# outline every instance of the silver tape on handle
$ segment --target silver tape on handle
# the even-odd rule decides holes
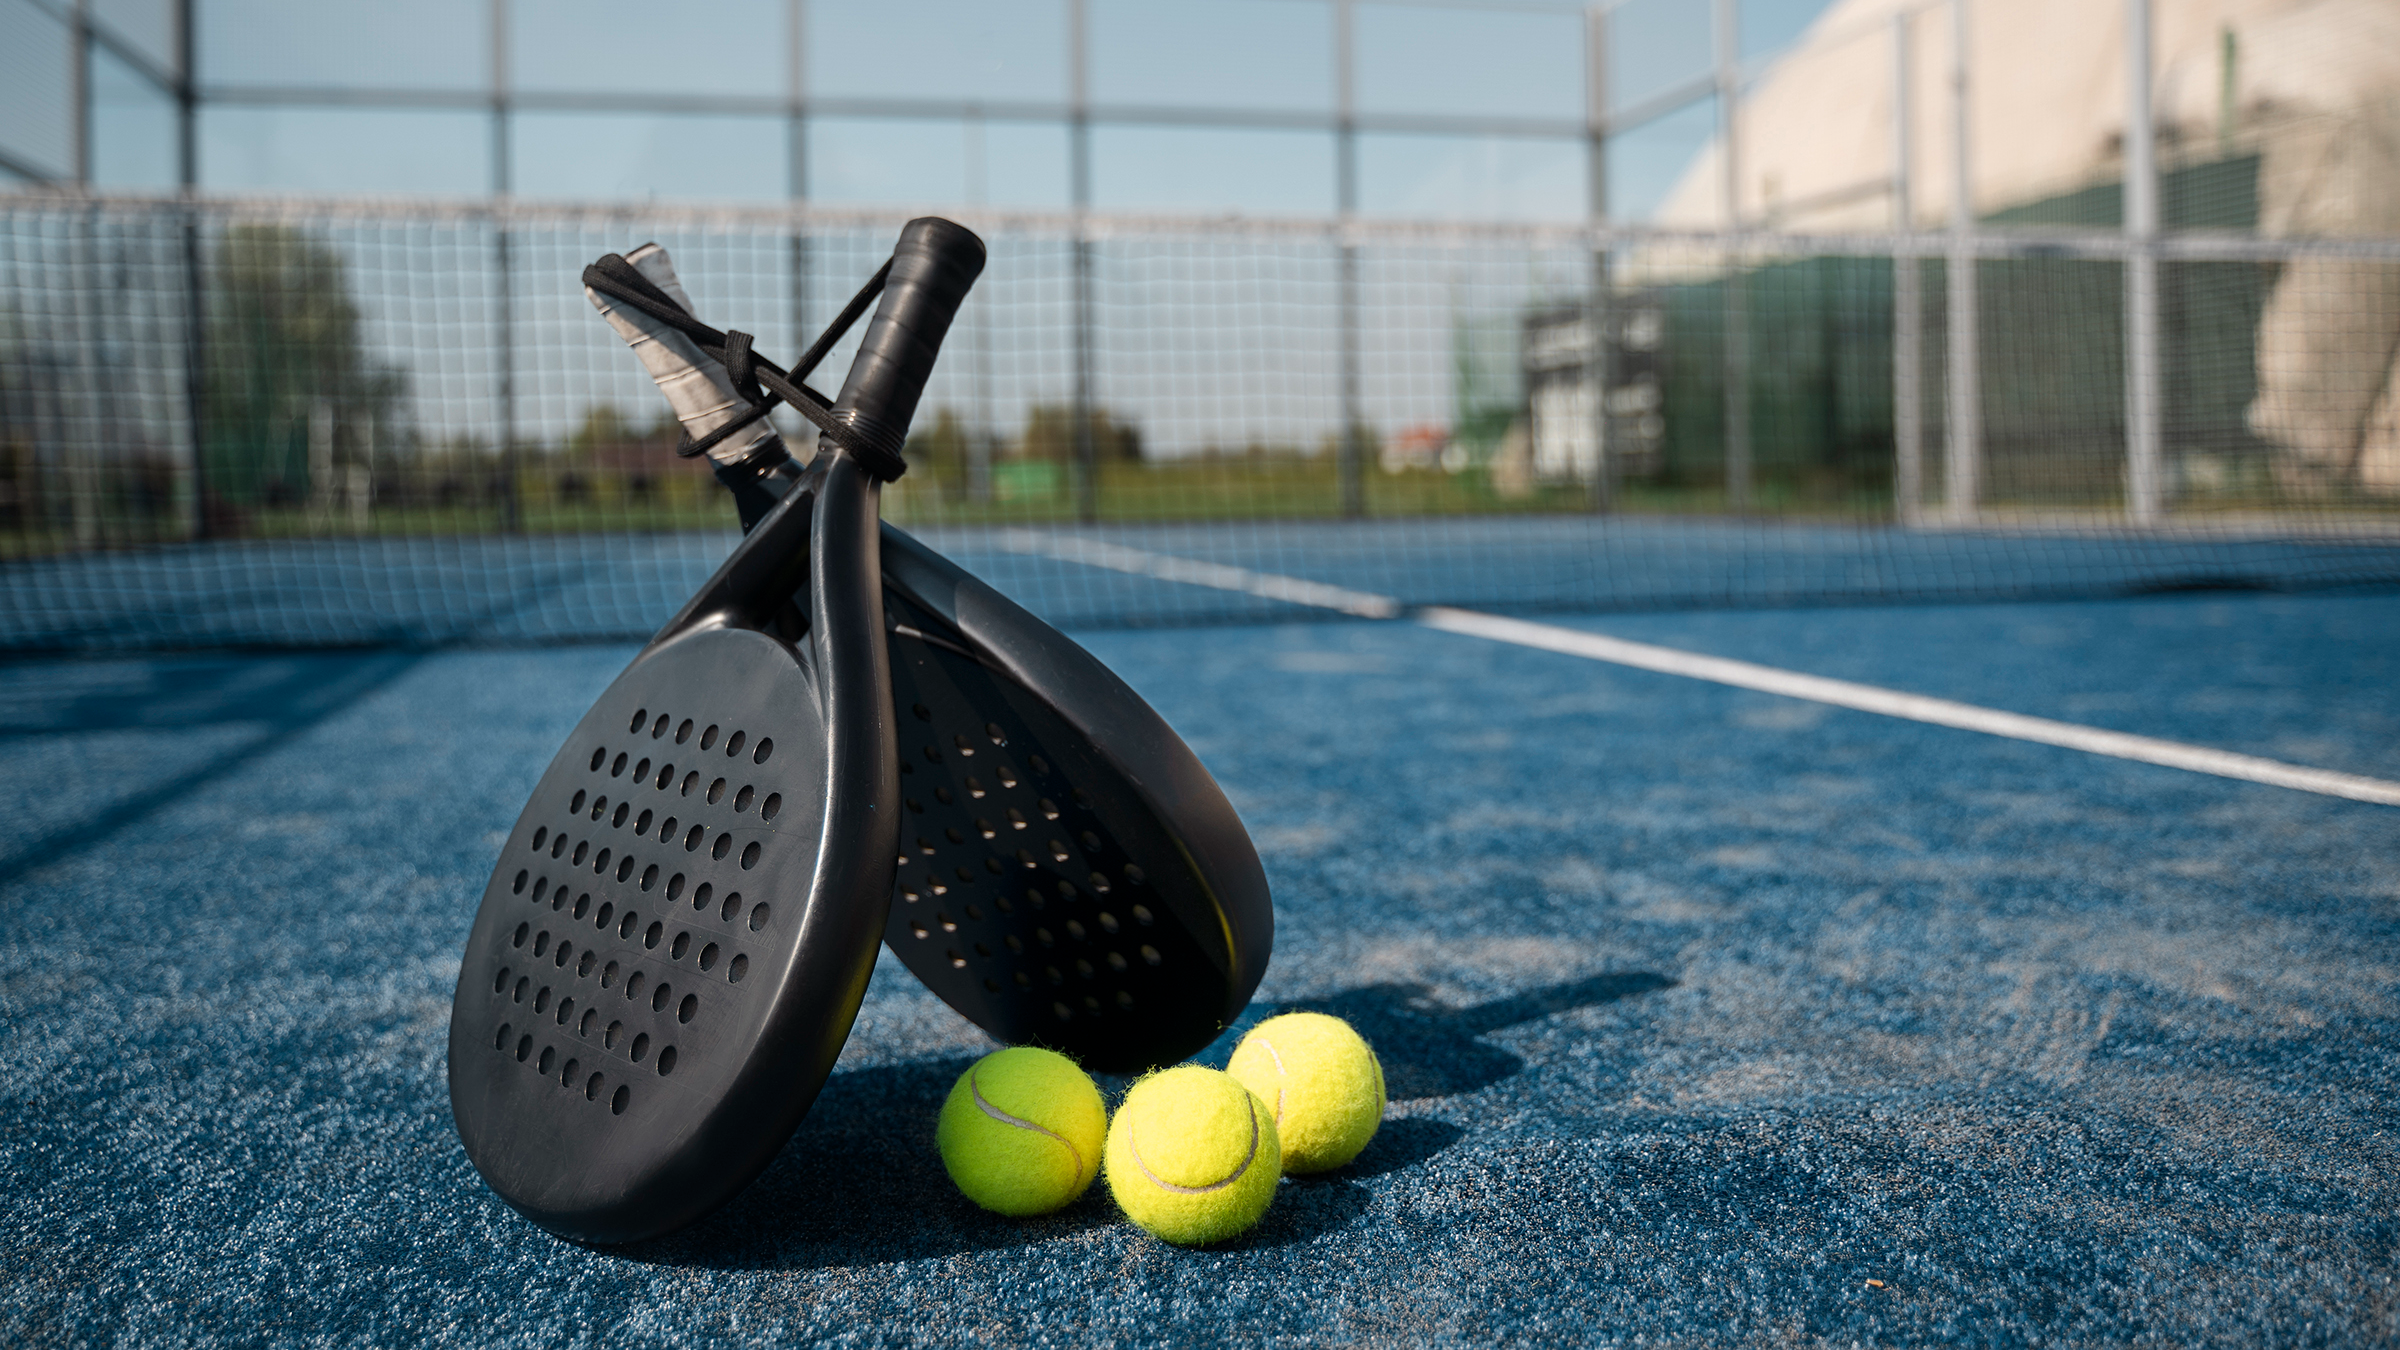
[[[724,365],[700,351],[689,338],[639,310],[619,305],[588,287],[584,294],[643,363],[685,430],[695,441],[703,438],[747,411],[747,404],[735,393]],[[651,242],[626,255],[626,260],[688,313],[694,310],[664,248]],[[762,418],[708,450],[712,461],[729,464],[744,461],[758,445],[778,435],[767,419]]]

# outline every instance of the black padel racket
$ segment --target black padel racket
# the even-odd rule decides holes
[[[553,1233],[590,1242],[625,1242],[670,1231],[712,1210],[764,1169],[810,1107],[854,1022],[884,929],[900,823],[872,464],[900,443],[944,332],[984,261],[980,241],[948,221],[915,221],[903,232],[875,315],[837,403],[805,409],[827,426],[827,446],[695,596],[597,700],[541,779],[503,850],[467,943],[453,1009],[448,1062],[454,1118],[470,1159],[502,1198]]]
[[[1185,1059],[1220,1033],[1249,1001],[1272,951],[1273,916],[1264,872],[1237,814],[1195,755],[1145,701],[1081,647],[917,540],[885,524],[882,554],[903,810],[899,860],[886,940],[903,962],[954,1008],[1004,1042],[1050,1045],[1096,1070],[1127,1072]],[[636,349],[685,425],[688,447],[706,445],[749,523],[790,477],[715,350],[754,362],[742,337],[620,309],[608,317]],[[629,266],[689,310],[666,254],[652,244],[629,255]]]
[[[1264,872],[1238,815],[1192,751],[1142,698],[1083,648],[910,536],[885,525],[883,555],[902,798],[901,860],[885,939],[905,964],[950,1005],[1003,1041],[1056,1047],[1095,1071],[1130,1072],[1178,1062],[1209,1044],[1249,1002],[1272,951],[1273,917]]]

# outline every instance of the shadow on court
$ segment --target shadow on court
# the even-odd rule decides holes
[[[679,1234],[614,1250],[644,1263],[722,1269],[815,1268],[912,1261],[1032,1245],[1118,1221],[1102,1182],[1060,1213],[1033,1219],[1010,1219],[984,1212],[960,1195],[948,1178],[934,1144],[934,1124],[948,1091],[973,1059],[960,1057],[838,1072],[830,1079],[796,1134],[760,1178],[724,1208]]]
[[[1296,1010],[1324,1012],[1348,1021],[1374,1047],[1385,1072],[1388,1097],[1394,1101],[1444,1097],[1475,1091],[1517,1073],[1524,1065],[1518,1056],[1481,1039],[1492,1032],[1562,1013],[1674,987],[1676,980],[1652,971],[1604,974],[1548,986],[1463,1009],[1451,1009],[1434,1002],[1425,985],[1379,984],[1292,1006]]]
[[[963,1198],[951,1184],[934,1147],[933,1127],[945,1097],[972,1059],[957,1057],[835,1073],[791,1142],[755,1183],[721,1211],[680,1234],[618,1250],[642,1263],[722,1269],[810,1268],[913,1261],[1027,1246],[1122,1222],[1100,1181],[1078,1202],[1053,1215],[1023,1221],[987,1214]],[[1392,1101],[1445,1097],[1478,1090],[1520,1071],[1523,1060],[1480,1039],[1496,1030],[1672,987],[1677,981],[1652,972],[1629,972],[1562,982],[1459,1010],[1436,1005],[1423,985],[1371,985],[1294,1007],[1345,1017],[1377,1048]],[[1461,1128],[1446,1121],[1406,1118],[1387,1121],[1358,1160],[1329,1174],[1289,1180],[1259,1227],[1230,1244],[1247,1249],[1295,1245],[1348,1225],[1373,1198],[1360,1183],[1426,1164],[1462,1137]],[[1113,1102],[1132,1081],[1109,1076],[1101,1086]]]
[[[953,1083],[972,1061],[960,1058],[839,1073],[834,1077],[791,1142],[758,1180],[724,1209],[680,1234],[615,1250],[645,1264],[729,1270],[830,1268],[920,1261],[1027,1247],[1125,1223],[1100,1179],[1076,1202],[1054,1215],[1016,1220],[984,1212],[960,1195],[948,1178],[933,1142],[934,1121]],[[1425,1162],[1460,1136],[1458,1128],[1438,1121],[1389,1121],[1357,1162],[1333,1174],[1288,1182],[1260,1226],[1229,1245],[1247,1249],[1295,1245],[1345,1226],[1366,1209],[1371,1195],[1357,1181]],[[1113,1102],[1130,1080],[1108,1079],[1101,1086]]]
[[[99,843],[166,806],[274,751],[397,679],[422,658],[417,652],[383,651],[357,654],[162,658],[89,667],[61,663],[55,681],[19,681],[0,705],[0,744],[50,737],[73,738],[228,727],[252,728],[256,733],[204,758],[122,786],[121,794],[92,804],[83,813],[17,841],[0,858],[0,878],[12,877]]]
[[[175,1342],[229,1326],[256,1340],[543,1345],[594,1327],[635,1343],[1541,1341],[1610,1335],[1663,1342],[2400,1343],[2390,1311],[2395,1013],[2387,971],[2400,967],[2400,812],[1861,715],[1759,718],[1765,698],[1392,623],[1098,634],[1090,644],[1193,742],[1262,841],[1282,906],[1272,989],[1351,1020],[1378,1046],[1395,1104],[1377,1137],[1350,1167],[1286,1182],[1261,1226],[1221,1251],[1176,1252],[1122,1222],[1104,1188],[1042,1221],[984,1215],[951,1187],[932,1142],[936,1111],[979,1042],[886,962],[840,1070],[756,1185],[686,1233],[628,1251],[561,1244],[504,1208],[466,1162],[447,1112],[445,1040],[460,947],[495,848],[547,758],[628,653],[595,649],[13,662],[0,682],[0,852],[91,841],[0,887],[0,1001],[10,1022],[7,1251],[0,1268],[0,1343]],[[2400,600],[2262,597],[2085,605],[1559,618],[1635,640],[2360,773],[2394,773]]]

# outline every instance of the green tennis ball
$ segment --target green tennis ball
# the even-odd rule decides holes
[[[965,1196],[986,1209],[1009,1216],[1036,1216],[1061,1208],[1083,1194],[1097,1174],[1107,1125],[1106,1108],[1096,1085],[1074,1062],[1050,1050],[1017,1046],[985,1056],[959,1077],[943,1107],[937,1129],[937,1144],[948,1174]]]
[[[1130,1219],[1155,1236],[1178,1245],[1200,1245],[1228,1239],[1252,1227],[1272,1202],[1281,1173],[1281,1151],[1269,1109],[1236,1079],[1214,1070],[1185,1064],[1137,1081],[1120,1105],[1108,1132],[1104,1163],[1112,1196]]]
[[[1303,1012],[1280,1015],[1258,1024],[1241,1040],[1227,1069],[1271,1108],[1283,1150],[1282,1169],[1293,1175],[1320,1172],[1345,1165],[1357,1156],[1378,1130],[1385,1101],[1385,1084],[1380,1064],[1369,1045],[1345,1021],[1325,1014]]]

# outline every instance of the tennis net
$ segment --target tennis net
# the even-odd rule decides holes
[[[1538,610],[2073,597],[2212,586],[2305,590],[2400,583],[2400,425],[2390,371],[2400,315],[2400,241],[2287,241],[2196,231],[2158,246],[2161,423],[2150,449],[2127,450],[2126,241],[2110,231],[2038,226],[1946,235],[1831,236],[1103,217],[973,217],[993,252],[930,387],[885,513],[1061,624],[1246,621],[1435,604]],[[29,194],[0,206],[0,650],[617,639],[647,635],[732,545],[732,510],[704,468],[673,456],[674,428],[639,368],[582,298],[581,266],[651,239],[667,245],[704,318],[788,359],[881,260],[903,217],[888,213],[340,201],[148,200]]]

